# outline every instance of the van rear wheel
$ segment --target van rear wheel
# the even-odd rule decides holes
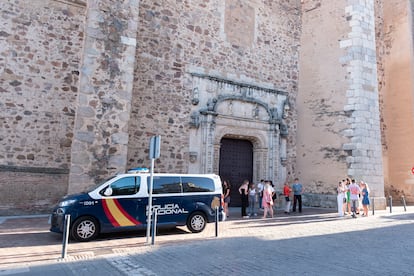
[[[187,227],[190,231],[194,233],[198,233],[204,230],[205,227],[207,222],[206,217],[202,212],[195,212],[191,214],[187,221]]]
[[[73,224],[71,230],[71,236],[76,240],[82,242],[84,242],[92,240],[99,234],[99,226],[98,222],[95,218],[88,216],[84,216],[86,217],[81,217],[76,220]]]

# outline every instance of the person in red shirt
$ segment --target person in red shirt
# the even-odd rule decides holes
[[[292,191],[292,190],[289,185],[288,182],[285,182],[283,190],[283,193],[285,197],[285,214],[289,214],[290,212],[290,207],[291,203],[290,198],[290,194]]]

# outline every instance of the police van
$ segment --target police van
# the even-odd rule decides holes
[[[71,215],[70,236],[78,241],[90,241],[102,233],[143,229],[147,228],[147,219],[150,189],[150,175],[148,171],[138,170],[132,170],[124,174],[120,174],[115,176],[87,192],[80,194],[65,196],[54,208],[50,220],[51,226],[50,231],[59,233],[63,233],[65,215]],[[152,210],[157,212],[157,227],[168,226],[186,226],[191,232],[195,233],[203,231],[207,223],[216,221],[216,206],[220,212],[219,219],[225,219],[222,213],[222,189],[220,177],[214,174],[175,174],[153,173]]]

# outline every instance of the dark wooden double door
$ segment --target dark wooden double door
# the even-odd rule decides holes
[[[219,174],[223,181],[226,180],[230,181],[231,187],[231,199],[230,206],[241,206],[241,198],[238,189],[245,179],[252,181],[253,171],[253,146],[251,142],[247,140],[232,139],[228,138],[224,138],[221,140],[219,169]]]

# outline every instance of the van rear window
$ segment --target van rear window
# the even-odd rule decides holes
[[[182,193],[180,179],[179,177],[167,176],[154,176],[153,179],[153,194],[175,193]],[[148,189],[149,189],[150,177],[148,177],[147,180],[148,185]]]
[[[213,180],[209,178],[199,177],[182,177],[181,179],[184,193],[199,192],[213,192],[215,191],[215,187],[214,182]]]
[[[212,179],[204,177],[189,177],[169,176],[154,176],[153,181],[153,194],[183,193],[210,192],[215,192],[215,187],[214,182]],[[150,177],[147,177],[148,189],[149,190]]]

